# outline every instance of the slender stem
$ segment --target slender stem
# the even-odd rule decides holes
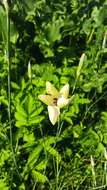
[[[56,133],[57,140],[59,136],[60,136],[62,128],[63,122],[61,124],[60,120],[60,116],[58,119],[58,121],[57,134]]]
[[[60,172],[59,163],[58,156],[57,154],[56,167],[56,190],[60,189],[59,188],[59,176]],[[58,119],[57,134],[56,132],[57,141],[59,136],[60,135],[62,126],[60,124],[60,116]]]
[[[47,152],[45,148],[45,141],[43,131],[41,126],[40,125],[40,130],[41,136],[43,139],[44,147],[45,159],[46,160],[48,161],[48,157]],[[44,169],[44,175],[46,172],[46,166]]]
[[[91,155],[91,167],[92,173],[93,183],[93,187],[96,187],[96,175],[95,170],[93,157]]]
[[[59,162],[58,157],[57,155],[56,168],[56,190],[58,190],[59,177]]]
[[[18,174],[18,176],[20,176],[18,171],[17,166],[16,160],[13,148],[13,142],[12,131],[12,127],[11,112],[11,68],[10,53],[10,12],[9,8],[10,10],[8,3],[6,5],[7,23],[7,56],[8,72],[8,116],[9,120],[10,132],[10,141],[11,149],[13,157],[13,161],[16,168],[16,170]]]
[[[58,156],[57,154],[56,163],[56,190],[58,190],[59,176],[59,163]],[[56,136],[58,139],[59,134],[59,130],[60,126],[59,117],[58,120],[58,124],[57,129]]]
[[[105,184],[107,187],[107,161],[105,161],[104,166],[105,179]]]
[[[87,41],[87,45],[88,44],[91,42],[95,29],[93,28]]]
[[[10,54],[10,25],[9,10],[9,6],[7,6],[7,56],[8,70],[8,115],[9,119],[10,131],[10,142],[12,146],[12,132],[11,117],[11,85],[10,84],[11,78],[10,73],[11,75],[11,69]]]

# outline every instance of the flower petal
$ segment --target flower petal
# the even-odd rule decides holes
[[[52,124],[53,124],[54,126],[57,121],[60,114],[60,109],[56,106],[48,106],[48,108],[49,118]]]
[[[69,93],[69,84],[67,84],[63,86],[60,91],[60,94],[66,98],[68,97]]]
[[[46,90],[47,94],[49,94],[55,97],[58,97],[59,93],[57,89],[48,81],[46,83]]]
[[[69,104],[70,100],[70,99],[65,98],[64,96],[60,96],[57,101],[57,105],[60,109],[61,108]]]
[[[47,105],[52,105],[53,103],[53,97],[50,95],[40,95],[38,96],[39,100],[40,100]]]

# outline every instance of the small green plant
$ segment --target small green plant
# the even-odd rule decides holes
[[[16,0],[12,1],[4,0],[0,2],[0,98],[0,187],[5,190],[9,189],[30,190],[83,190],[107,189],[107,157],[106,153],[107,139],[107,110],[106,106],[107,102],[107,35],[107,0],[97,1],[87,0],[87,2],[78,0],[68,0],[46,1],[42,0],[34,1],[35,0],[27,1]],[[45,106],[42,102],[48,106],[48,112]],[[64,107],[62,112],[61,107]]]

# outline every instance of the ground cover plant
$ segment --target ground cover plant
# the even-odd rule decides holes
[[[32,0],[28,1],[22,0],[1,0],[0,3],[0,189],[6,190],[82,190],[107,189],[107,10],[107,0],[56,0]]]

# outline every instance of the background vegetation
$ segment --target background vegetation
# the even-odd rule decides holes
[[[13,189],[24,190],[80,190],[107,189],[107,154],[106,150],[107,146],[107,41],[107,0],[43,0],[31,1],[19,0],[12,0],[8,2],[9,12],[6,7],[6,0],[0,1],[0,189],[5,190]],[[48,118],[47,108],[38,99],[38,95],[45,92],[45,84],[47,80],[53,83],[59,89],[66,83],[70,83],[70,96],[74,95],[74,98],[69,106],[62,110],[59,123],[54,126],[52,126]],[[31,64],[31,76],[29,79],[28,70],[28,64]],[[80,56],[85,54],[85,58],[81,61]],[[60,135],[58,132],[58,124],[60,127]],[[8,60],[11,67],[9,70]]]

